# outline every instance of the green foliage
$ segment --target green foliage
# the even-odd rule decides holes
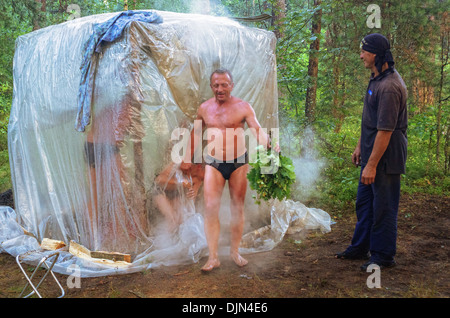
[[[11,107],[12,91],[12,87],[11,87],[9,82],[3,82],[5,83],[0,83],[0,136],[5,135],[6,135],[7,131],[7,127],[9,115]],[[0,138],[0,150],[5,149],[5,145]]]
[[[18,36],[30,32],[32,29],[31,17],[35,9],[35,2],[20,0],[8,4],[4,1],[0,2],[0,80],[3,85],[6,81],[12,88],[12,75],[13,61],[15,41]]]
[[[254,201],[259,204],[261,199],[267,201],[271,199],[275,199],[282,200],[290,197],[291,190],[291,186],[295,181],[296,177],[292,160],[287,157],[270,150],[265,150],[263,146],[258,146],[256,149],[256,158],[251,158],[250,163],[249,163],[252,168],[247,176],[250,188],[257,191],[257,196]]]
[[[321,157],[327,159],[327,165],[323,172],[323,178],[318,181],[317,188],[320,193],[317,199],[317,203],[338,210],[345,210],[346,207],[354,205],[360,173],[360,168],[356,168],[351,162],[351,155],[358,141],[360,128],[360,116],[348,116],[338,132],[334,130],[335,126],[331,122],[315,124],[316,132],[316,138]],[[435,128],[436,118],[436,111],[435,107],[429,107],[427,112],[413,116],[409,119],[408,138],[408,156],[406,164],[406,174],[402,176],[402,191],[408,193],[418,192],[439,195],[450,195],[450,175],[445,171],[443,153],[439,162],[436,158],[435,146],[437,141]],[[445,133],[442,131],[441,147],[443,150]],[[449,116],[444,116],[444,126],[448,125]]]
[[[444,166],[444,154],[446,131],[441,131],[440,145],[441,153],[439,160],[436,153],[437,140],[436,119],[437,107],[430,107],[424,112],[416,115],[409,120],[408,135],[408,147],[407,172],[403,179],[404,189],[409,192],[413,192],[419,189],[423,192],[434,194],[439,194],[450,195],[450,177]],[[449,114],[450,110],[447,106],[443,112],[442,123],[442,127],[448,127],[450,118]]]
[[[10,174],[10,169],[8,151],[6,150],[2,150],[4,151],[0,151],[0,193],[1,193],[11,188],[12,186]]]
[[[317,90],[316,120],[313,124],[316,141],[321,157],[326,159],[327,165],[323,172],[323,177],[317,184],[321,202],[333,207],[343,207],[354,202],[360,170],[352,165],[350,158],[359,137],[363,99],[371,71],[364,69],[359,57],[359,43],[365,35],[375,32],[383,33],[390,39],[396,66],[406,83],[409,94],[408,105],[410,117],[407,173],[403,178],[402,190],[409,191],[433,192],[448,195],[448,150],[448,130],[450,114],[448,99],[450,87],[447,77],[450,63],[445,65],[442,92],[439,87],[440,67],[446,63],[441,59],[448,53],[448,35],[444,31],[444,10],[441,2],[413,0],[407,4],[400,2],[380,2],[382,29],[369,29],[366,25],[368,3],[339,0],[322,0],[322,30],[319,55],[319,66]],[[311,7],[300,1],[289,1],[289,11],[286,16],[286,35],[277,43],[279,80],[280,136],[287,135],[282,146],[294,149],[293,144],[302,142],[297,139],[305,128],[304,108],[306,88],[308,84],[307,69],[311,37],[309,20],[312,15]],[[423,94],[428,94],[428,102],[419,103]],[[438,96],[444,99],[439,110]],[[438,114],[442,118],[438,127]],[[436,155],[440,148],[440,156]]]
[[[0,83],[0,193],[12,187],[11,186],[10,169],[8,152],[7,135],[7,128],[9,117],[9,113],[11,108],[12,88],[8,82]]]
[[[283,38],[279,39],[277,46],[279,87],[283,94],[283,109],[292,116],[300,117],[304,109],[304,101],[306,93],[308,81],[308,77],[307,73],[309,46],[314,39],[311,37],[310,22],[315,10],[302,5],[293,5],[286,14],[285,23],[285,34]]]
[[[355,148],[359,138],[360,126],[360,116],[349,116],[341,126],[339,130],[336,130],[336,126],[333,121],[321,122],[317,122],[315,126],[318,146],[320,156],[327,159],[327,165],[323,173],[323,177],[317,184],[318,190],[321,194],[318,200],[320,204],[332,207],[338,210],[345,210],[345,207],[354,204],[359,180],[360,169],[355,167],[351,161],[351,155]]]

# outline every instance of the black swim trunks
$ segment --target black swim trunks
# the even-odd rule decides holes
[[[109,160],[110,160],[114,154],[114,156],[120,152],[119,148],[115,145],[110,144],[106,143],[94,143],[86,141],[85,144],[85,151],[86,159],[88,163],[91,168],[95,168],[95,155],[94,148],[97,149],[98,153],[102,156],[102,159]]]
[[[228,180],[233,172],[240,167],[248,163],[248,154],[247,152],[241,156],[230,161],[223,161],[212,157],[208,155],[205,159],[206,164],[207,164],[215,168],[221,173],[225,180]]]

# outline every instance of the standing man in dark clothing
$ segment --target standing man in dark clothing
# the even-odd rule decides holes
[[[362,118],[360,139],[352,156],[352,161],[356,166],[361,165],[361,174],[357,192],[356,206],[357,222],[351,243],[345,251],[335,255],[341,259],[371,259],[360,268],[365,271],[370,264],[375,264],[383,268],[395,265],[394,257],[396,252],[397,226],[397,217],[400,193],[400,175],[405,173],[405,165],[407,153],[407,109],[406,105],[407,95],[407,89],[401,77],[394,67],[394,63],[388,39],[380,34],[375,33],[367,36],[362,40],[360,57],[365,67],[372,70],[372,74],[365,97]]]

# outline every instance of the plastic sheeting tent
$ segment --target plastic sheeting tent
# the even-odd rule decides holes
[[[227,18],[159,12],[163,23],[130,22],[118,39],[103,46],[101,53],[95,56],[96,69],[93,75],[91,106],[88,125],[82,129],[74,128],[79,109],[77,105],[83,57],[95,25],[109,20],[118,14],[103,14],[81,18],[35,31],[17,39],[14,63],[14,94],[8,133],[10,162],[16,210],[0,207],[0,250],[15,255],[36,250],[24,261],[35,262],[46,253],[38,244],[45,238],[78,243],[90,250],[126,253],[132,256],[131,263],[120,266],[75,256],[66,249],[61,249],[61,256],[53,270],[68,275],[72,264],[78,265],[81,277],[98,276],[133,272],[156,266],[197,262],[207,251],[203,228],[201,194],[195,202],[186,196],[182,183],[184,177],[175,164],[170,174],[178,183],[172,194],[174,206],[182,216],[182,223],[176,232],[168,232],[156,202],[155,179],[171,162],[171,151],[178,139],[171,134],[178,127],[191,128],[198,106],[213,95],[208,83],[211,72],[219,67],[232,71],[235,87],[232,94],[249,102],[253,107],[262,126],[268,129],[278,127],[276,74],[275,37],[271,32],[243,26]],[[270,250],[281,240],[293,221],[302,228],[312,228],[328,232],[331,220],[325,211],[308,208],[299,203],[288,200],[271,204],[255,205],[250,188],[246,202],[246,221],[242,252],[249,253]],[[221,216],[223,238],[220,245],[227,250],[228,192],[224,191]]]

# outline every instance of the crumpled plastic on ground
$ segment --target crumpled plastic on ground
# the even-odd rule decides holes
[[[245,234],[242,239],[241,250],[244,253],[260,252],[271,250],[283,239],[285,235],[289,235],[302,232],[306,233],[309,231],[319,231],[322,233],[327,233],[331,231],[331,225],[334,223],[328,213],[320,209],[314,208],[309,208],[300,202],[288,199],[280,201],[276,199],[271,201],[271,220],[270,224]]]
[[[197,263],[202,257],[207,255],[207,244],[203,228],[203,218],[201,214],[196,212],[192,201],[186,205],[187,213],[177,233],[173,234],[165,232],[157,236],[152,246],[135,257],[133,261],[127,266],[102,265],[76,256],[63,249],[60,250],[60,256],[53,269],[54,272],[70,275],[74,273],[75,267],[80,277],[93,277],[131,273],[161,266],[167,266]],[[308,208],[301,203],[291,200],[276,201],[271,208],[271,224],[262,227],[245,234],[242,239],[240,251],[243,255],[259,252],[268,252],[277,246],[287,234],[292,234],[304,231],[319,231],[323,233],[331,232],[331,225],[334,223],[326,212],[320,209]],[[15,211],[9,207],[0,206],[0,252],[5,252],[15,256],[33,251],[23,258],[24,263],[37,264],[41,258],[55,251],[46,251],[41,248],[37,239],[28,233],[24,233],[24,229],[18,224]],[[228,251],[227,247],[222,246],[219,254],[224,254]]]

